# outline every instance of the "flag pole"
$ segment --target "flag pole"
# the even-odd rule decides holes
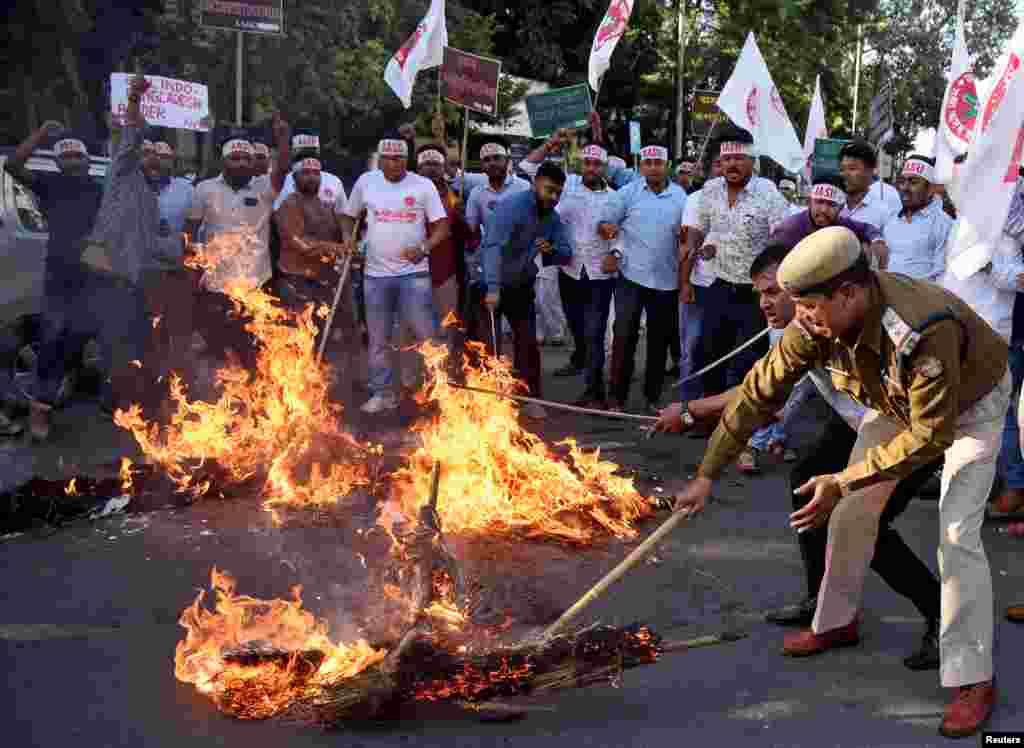
[[[465,207],[465,196],[467,177],[468,159],[467,161],[469,126],[469,109],[467,105],[464,109],[464,128],[461,152],[462,174],[460,182],[460,201]]]

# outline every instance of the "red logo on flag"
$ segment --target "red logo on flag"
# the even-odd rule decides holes
[[[748,119],[753,127],[757,127],[759,123],[758,96],[758,90],[757,86],[753,86],[747,96],[746,103],[746,111]]]
[[[593,47],[594,51],[601,49],[606,43],[619,39],[625,32],[632,9],[632,0],[612,0],[606,15],[596,34]]]
[[[1020,66],[1020,60],[1017,55],[1011,54],[1006,67],[988,99],[982,123],[982,132],[986,131],[999,108],[1009,86]]]
[[[422,36],[427,32],[427,23],[421,22],[415,31],[395,54],[394,58],[398,63],[400,68],[404,69],[407,60],[417,45]]]
[[[978,113],[978,98],[974,76],[969,71],[960,76],[953,82],[948,100],[943,114],[945,123],[950,132],[958,139],[964,143],[968,143],[975,126]]]
[[[416,202],[415,198],[411,196],[406,196],[404,200],[405,205],[410,208],[415,206]]]

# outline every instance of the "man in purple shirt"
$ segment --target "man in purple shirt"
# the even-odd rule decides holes
[[[880,267],[885,267],[888,256],[888,250],[879,229],[871,225],[839,216],[846,200],[842,181],[836,176],[823,176],[814,181],[810,195],[810,202],[807,210],[791,216],[777,225],[771,236],[771,241],[793,247],[803,239],[819,229],[836,225],[845,227],[854,232],[862,244],[869,245],[869,254],[878,258]]]

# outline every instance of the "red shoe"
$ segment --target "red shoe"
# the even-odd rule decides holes
[[[975,734],[991,716],[996,699],[994,680],[960,687],[956,696],[946,709],[939,731],[943,736],[953,738],[965,737]]]
[[[789,635],[784,638],[783,654],[792,657],[806,657],[822,653],[830,649],[858,645],[860,640],[858,629],[859,619],[855,618],[851,623],[845,626],[819,634],[815,634],[812,629],[807,629],[795,634]]]

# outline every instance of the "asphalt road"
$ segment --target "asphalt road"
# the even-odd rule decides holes
[[[680,527],[658,551],[658,562],[641,566],[592,611],[594,617],[618,625],[641,619],[671,639],[732,629],[748,634],[739,642],[667,655],[657,664],[628,671],[620,686],[561,692],[536,701],[525,721],[488,725],[452,707],[416,706],[386,725],[353,725],[339,733],[276,723],[241,723],[219,714],[210,702],[173,677],[173,649],[182,632],[175,620],[216,565],[237,575],[241,593],[284,597],[290,584],[304,582],[308,607],[340,624],[339,602],[357,581],[329,532],[273,529],[253,502],[204,502],[191,507],[161,509],[72,526],[48,536],[30,534],[0,542],[0,670],[7,675],[0,716],[6,746],[161,746],[246,744],[250,746],[560,746],[927,746],[948,744],[936,731],[948,695],[939,686],[937,672],[910,673],[900,660],[919,643],[920,623],[912,606],[871,576],[866,589],[863,644],[804,661],[781,657],[782,630],[761,621],[762,611],[803,594],[798,552],[786,519],[789,504],[782,466],[754,479],[726,476],[716,501],[703,516]],[[1024,731],[1024,675],[1020,666],[1024,629],[1001,620],[1005,604],[1024,599],[1024,544],[986,526],[985,539],[996,585],[999,704],[991,729]],[[610,445],[605,456],[666,480],[683,478],[697,461],[704,442],[668,436],[643,442],[632,427],[580,417],[557,416],[544,427],[548,437],[574,432],[583,443]],[[109,463],[111,456],[131,446],[82,405],[54,446],[39,453],[39,467],[48,473]],[[551,582],[569,600],[628,552],[632,544],[617,544],[550,565]],[[909,542],[935,568],[937,503],[919,499],[898,522]],[[550,379],[548,395],[565,401],[576,395],[574,383]],[[544,349],[546,370],[564,364],[566,352]],[[17,462],[29,447],[9,444],[3,455]],[[812,421],[801,430],[803,443],[815,428]]]

